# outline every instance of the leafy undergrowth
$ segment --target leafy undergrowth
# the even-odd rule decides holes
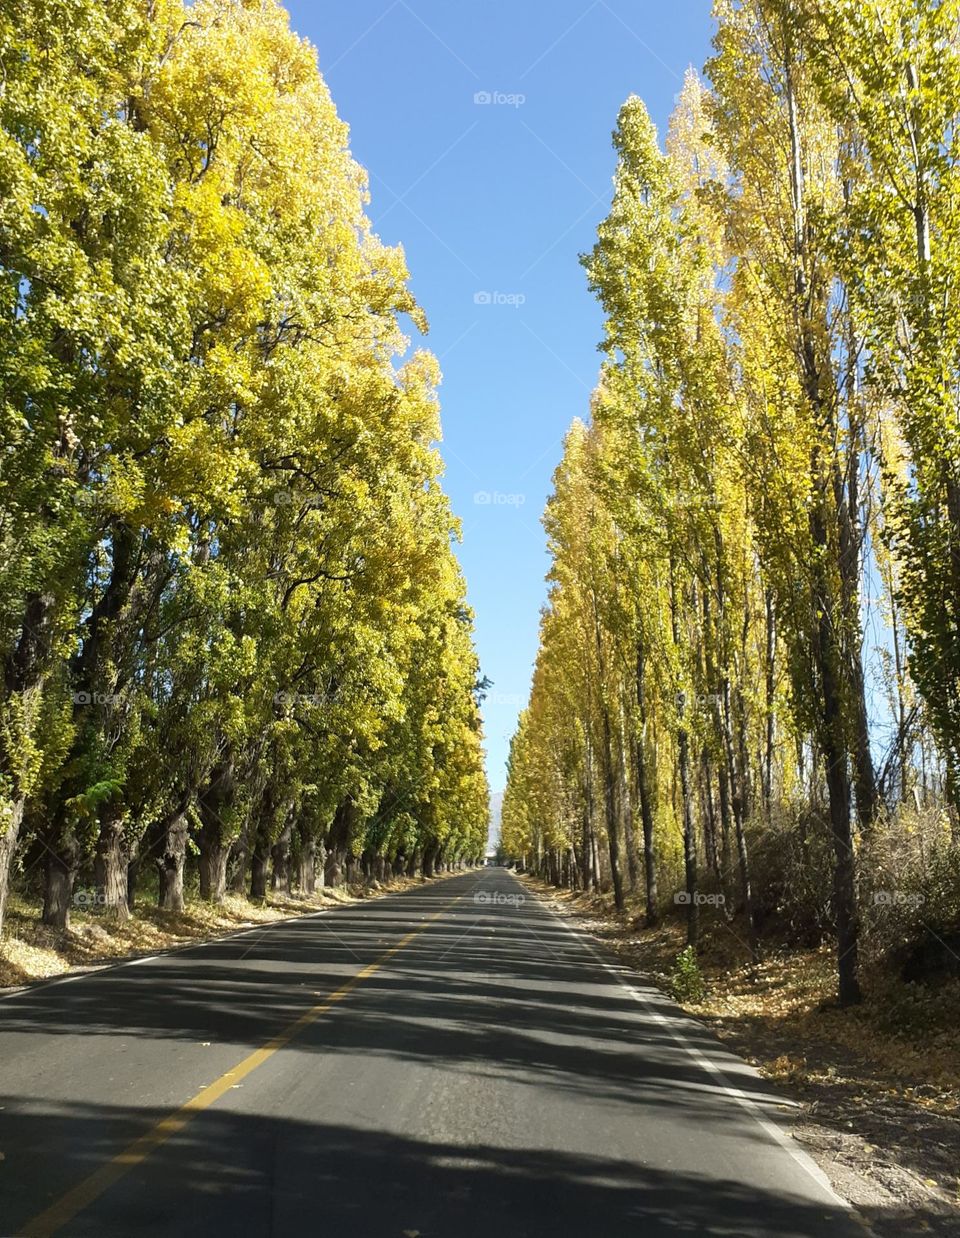
[[[864,969],[864,1002],[856,1008],[841,1010],[835,1003],[835,956],[829,947],[799,950],[765,942],[761,961],[752,964],[742,925],[704,916],[697,965],[704,986],[699,993],[685,952],[685,925],[677,916],[650,930],[643,927],[642,906],[631,904],[618,915],[608,895],[575,895],[526,877],[561,913],[570,915],[628,964],[669,994],[802,1106],[804,1116],[793,1132],[821,1164],[839,1192],[856,1204],[878,1234],[960,1233],[960,1009],[960,982],[934,990],[902,982],[878,969]]]
[[[189,895],[183,913],[164,912],[142,900],[129,920],[118,923],[105,914],[78,909],[71,912],[71,927],[65,934],[41,924],[39,907],[14,893],[10,897],[0,949],[0,988],[8,987],[212,938],[251,926],[303,914],[336,904],[401,890],[421,883],[421,878],[399,878],[389,883],[320,890],[312,897],[292,896],[278,892],[269,894],[264,902],[254,902],[241,895],[231,894],[218,906]]]

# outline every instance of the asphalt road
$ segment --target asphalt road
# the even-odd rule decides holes
[[[0,1000],[0,1233],[101,1238],[323,1235],[335,1238],[538,1238],[705,1235],[863,1238],[863,1231],[778,1124],[784,1113],[759,1076],[653,990],[631,988],[507,871],[486,869],[173,954],[29,990]]]

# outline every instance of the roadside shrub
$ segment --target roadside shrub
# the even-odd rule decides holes
[[[706,995],[706,985],[693,947],[689,946],[676,956],[670,979],[670,987],[673,997],[680,1002],[700,1003]]]

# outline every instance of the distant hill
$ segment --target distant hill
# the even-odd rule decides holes
[[[504,792],[502,791],[492,792],[490,798],[490,823],[488,833],[487,852],[495,852],[499,842],[503,798]]]

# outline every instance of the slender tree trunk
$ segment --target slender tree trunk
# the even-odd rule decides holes
[[[639,858],[635,840],[633,807],[626,766],[626,720],[621,717],[621,728],[618,736],[617,751],[618,798],[621,806],[624,831],[624,843],[626,851],[628,889],[632,893],[636,890],[639,883]]]
[[[698,905],[696,835],[692,798],[689,752],[689,736],[686,723],[686,693],[680,689],[677,694],[677,737],[678,769],[683,827],[683,837],[685,888],[687,912],[687,944],[696,949],[699,938],[699,909]],[[670,562],[670,601],[672,641],[675,649],[680,650],[679,608],[674,561]]]
[[[728,774],[733,793],[731,798],[737,851],[741,896],[747,927],[747,932],[752,958],[756,960],[758,953],[758,939],[753,902],[752,888],[746,834],[746,798],[744,792],[744,770],[738,766],[733,747],[731,715],[730,684],[726,677],[723,682],[722,700],[719,710]]]
[[[624,894],[621,868],[620,845],[616,796],[615,776],[613,766],[612,741],[609,713],[605,705],[602,705],[602,721],[604,736],[603,764],[605,813],[611,874],[616,909],[622,910],[624,905]]]
[[[849,748],[840,678],[846,664],[838,638],[839,616],[827,570],[831,553],[830,522],[836,514],[836,497],[832,487],[833,469],[824,465],[822,451],[831,449],[831,412],[824,407],[822,377],[830,359],[822,357],[822,343],[814,325],[825,317],[822,295],[812,288],[807,273],[809,250],[801,136],[794,85],[794,53],[788,40],[784,50],[785,84],[791,147],[791,180],[797,321],[796,326],[802,381],[818,430],[827,441],[826,449],[815,443],[811,453],[811,479],[815,494],[809,517],[811,534],[816,553],[813,569],[813,609],[818,618],[812,636],[814,666],[820,678],[818,730],[825,761],[835,862],[834,877],[834,911],[837,923],[839,999],[844,1006],[861,1000],[858,976],[858,931],[848,765]],[[839,543],[844,531],[834,530]]]
[[[776,626],[773,594],[768,588],[765,593],[766,644],[765,649],[765,743],[762,777],[762,791],[765,819],[769,822],[771,813],[772,797],[773,763],[775,744],[775,729],[776,715],[775,711],[776,653]]]
[[[704,747],[701,758],[702,782],[705,864],[721,884],[723,875],[721,870],[718,843],[716,808],[713,785],[713,770],[708,749]]]
[[[697,874],[696,840],[689,766],[689,737],[683,721],[684,705],[679,706],[680,722],[678,729],[678,757],[683,813],[683,833],[685,888],[687,899],[687,945],[697,948],[699,939],[699,916]]]
[[[128,910],[132,913],[135,907],[140,871],[140,858],[138,854],[134,854],[130,859],[127,865],[126,880]]]
[[[622,910],[624,905],[624,894],[622,876],[616,780],[614,766],[612,728],[608,703],[605,697],[606,685],[605,663],[599,611],[595,591],[593,597],[593,613],[600,698],[599,704],[603,736],[602,764],[605,816],[612,884],[616,909]]]
[[[642,647],[638,642],[636,657],[636,685],[639,723],[635,746],[635,773],[642,826],[644,859],[645,899],[646,904],[645,921],[648,927],[655,925],[659,918],[656,859],[652,797],[647,765],[646,737],[647,725],[644,679],[645,673],[644,655]]]

